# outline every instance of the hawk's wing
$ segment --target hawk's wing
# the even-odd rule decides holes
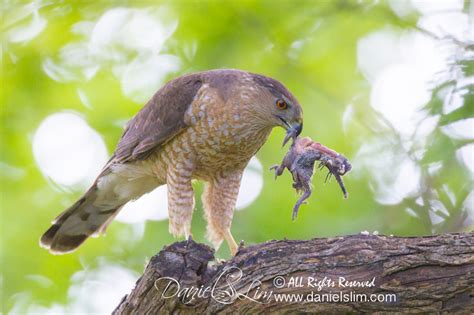
[[[187,126],[184,120],[184,116],[186,111],[189,107],[202,84],[201,76],[198,74],[187,75],[171,81],[161,88],[133,119],[129,122],[109,164],[122,163],[143,159],[147,157],[161,145],[169,140],[182,131]]]

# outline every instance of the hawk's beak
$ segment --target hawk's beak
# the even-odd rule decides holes
[[[282,145],[284,147],[289,140],[291,139],[295,140],[299,135],[301,132],[303,127],[303,123],[299,120],[291,124],[288,123],[282,119],[287,127],[287,131]]]

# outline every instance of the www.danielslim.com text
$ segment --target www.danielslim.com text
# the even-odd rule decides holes
[[[311,292],[309,293],[273,293],[273,298],[275,302],[281,302],[296,303],[300,302],[329,303],[344,303],[359,302],[363,303],[366,302],[391,303],[396,302],[396,298],[397,298],[395,294],[360,294],[352,292],[343,292],[331,293],[333,292],[325,293]]]

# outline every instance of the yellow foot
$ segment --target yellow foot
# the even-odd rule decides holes
[[[227,231],[225,234],[225,239],[227,243],[230,250],[232,256],[235,256],[239,248],[232,235],[229,229]]]

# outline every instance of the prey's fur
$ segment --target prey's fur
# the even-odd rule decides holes
[[[293,142],[289,150],[285,156],[281,164],[272,166],[271,169],[275,171],[275,178],[281,175],[286,168],[290,171],[293,177],[293,187],[299,192],[303,193],[293,208],[292,219],[295,220],[297,216],[299,208],[310,196],[312,192],[311,182],[314,170],[314,165],[316,161],[321,161],[318,168],[327,167],[329,171],[326,182],[333,174],[342,190],[345,198],[347,198],[347,193],[341,177],[351,170],[351,165],[345,157],[330,149],[314,141],[310,137],[301,138],[297,137]]]

